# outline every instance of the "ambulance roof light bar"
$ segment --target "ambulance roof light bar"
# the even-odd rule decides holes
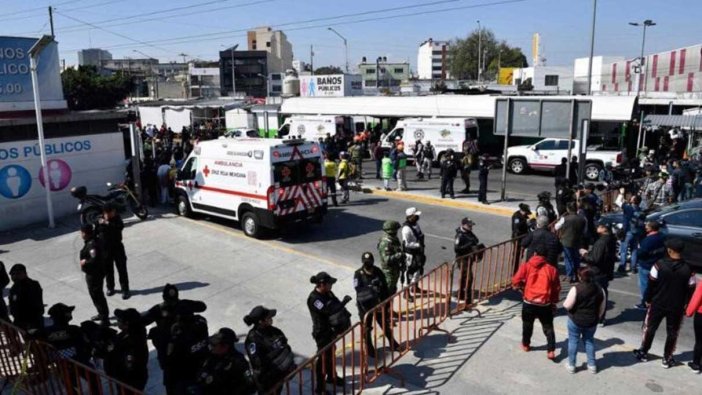
[[[307,141],[300,135],[296,135],[298,136],[293,135],[289,135],[287,140],[283,140],[284,144],[289,145],[293,145],[293,146],[297,145],[301,145],[305,143]]]

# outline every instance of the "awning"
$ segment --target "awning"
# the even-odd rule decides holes
[[[702,115],[647,115],[644,119],[644,125],[656,126],[675,127],[686,129],[702,129]]]

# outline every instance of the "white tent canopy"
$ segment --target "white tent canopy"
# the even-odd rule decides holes
[[[507,96],[477,95],[434,95],[407,97],[389,96],[322,98],[291,98],[284,101],[281,110],[282,114],[309,115],[363,115],[381,117],[451,117],[482,118],[493,119],[495,114],[495,100]],[[631,121],[637,97],[621,96],[520,96],[519,99],[569,100],[574,99],[592,101],[592,121]]]

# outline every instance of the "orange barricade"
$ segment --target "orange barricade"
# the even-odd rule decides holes
[[[458,279],[452,278],[452,289],[457,291],[456,296],[458,300],[456,307],[450,314],[454,315],[469,309],[476,304],[511,288],[511,279],[523,258],[524,252],[520,245],[520,238],[515,238],[486,248],[456,259],[452,268],[452,273],[459,273]]]
[[[56,349],[44,342],[28,339],[24,332],[15,326],[4,321],[0,320],[0,375],[5,381],[4,385],[12,388],[12,393],[23,393],[46,395],[62,394],[77,395],[82,394],[97,395],[107,394],[114,395],[139,395],[144,393],[115,380],[91,367],[61,356]]]
[[[389,374],[395,376],[404,381],[402,377],[392,372],[389,368],[402,357],[408,353],[415,344],[433,330],[444,331],[438,327],[449,315],[451,299],[451,266],[447,263],[443,263],[418,279],[415,286],[409,285],[366,313],[363,320],[365,331],[364,342],[368,343],[364,348],[365,383],[371,383],[383,374]]]
[[[358,322],[310,358],[300,365],[269,393],[276,393],[280,389],[284,395],[294,395],[311,394],[318,387],[319,381],[318,375],[326,379],[324,384],[327,389],[334,389],[333,393],[354,394],[359,394],[363,388],[363,352],[363,334],[361,322]],[[340,385],[343,380],[343,385],[335,386],[334,380],[338,380]]]

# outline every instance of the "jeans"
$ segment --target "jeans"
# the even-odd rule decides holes
[[[694,316],[694,326],[695,342],[693,352],[692,362],[698,364],[702,363],[702,313],[697,312]]]
[[[587,363],[588,367],[594,367],[596,364],[594,340],[594,335],[598,326],[594,325],[591,327],[582,327],[576,324],[568,317],[567,329],[568,327],[568,362],[570,366],[576,366],[576,357],[581,337],[585,346],[585,350],[587,358]]]
[[[381,178],[382,159],[382,157],[380,158],[376,158],[375,163],[376,161],[376,177],[377,179]]]
[[[649,279],[650,268],[646,268],[640,267],[639,270],[638,274],[639,278],[639,285],[641,297],[641,303],[643,306],[644,302],[644,298],[646,291],[648,287]]]
[[[340,179],[339,182],[342,192],[342,203],[345,203],[349,201],[349,189],[348,180],[346,179]]]
[[[580,256],[577,248],[569,247],[563,247],[564,259],[566,274],[570,280],[577,280],[577,273],[579,268],[580,262]]]
[[[542,328],[547,340],[547,351],[555,351],[555,334],[553,324],[553,310],[550,305],[544,306],[534,305],[524,302],[522,310],[522,319],[523,323],[522,340],[523,345],[529,346],[533,332],[534,321],[537,319],[541,322]]]
[[[620,246],[620,263],[619,268],[625,268],[626,266],[627,250],[630,249],[631,251],[630,267],[632,270],[638,267],[637,263],[638,237],[629,231],[626,235]]]

